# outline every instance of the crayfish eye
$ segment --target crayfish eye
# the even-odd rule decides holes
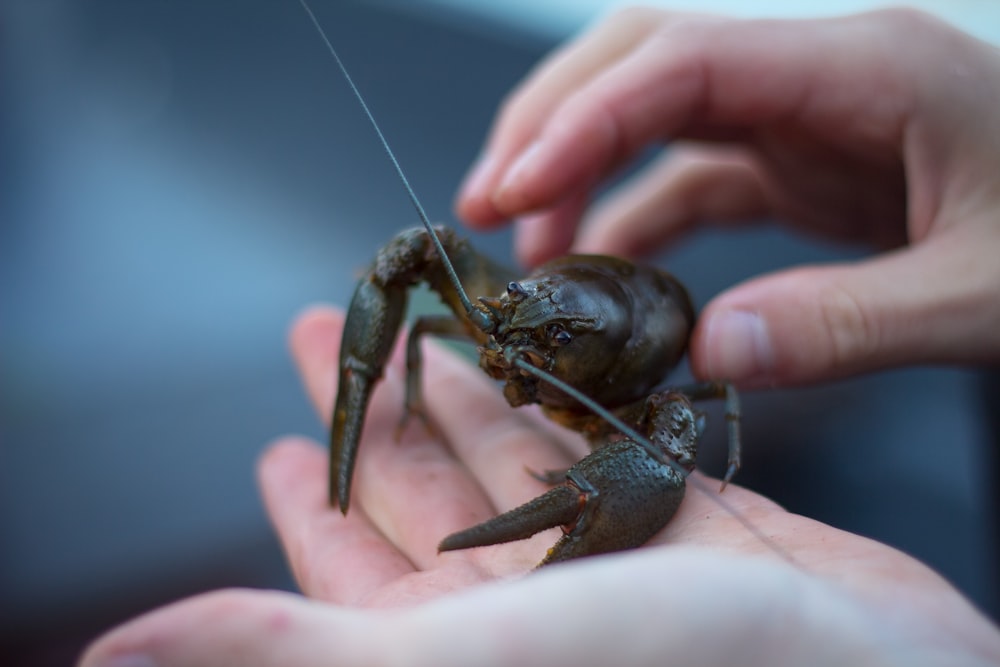
[[[518,281],[512,281],[508,283],[506,290],[508,297],[514,300],[519,300],[524,298],[527,294],[527,293]]]
[[[558,325],[551,325],[548,332],[551,342],[559,346],[563,346],[571,342],[573,338],[572,334],[560,326]]]

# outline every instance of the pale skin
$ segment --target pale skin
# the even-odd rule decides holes
[[[359,457],[352,508],[346,519],[327,505],[326,454],[319,444],[291,436],[273,445],[260,462],[260,480],[266,505],[305,598],[287,593],[231,590],[206,594],[155,611],[113,631],[93,645],[81,664],[91,667],[117,657],[140,654],[152,660],[124,665],[278,665],[282,666],[400,664],[437,666],[662,664],[666,655],[674,665],[985,664],[1000,659],[1000,633],[966,599],[927,566],[889,547],[788,512],[763,497],[732,484],[723,494],[729,505],[794,559],[790,563],[711,500],[718,481],[699,476],[707,492],[691,488],[676,518],[644,549],[628,554],[593,558],[526,574],[556,538],[552,531],[523,542],[438,555],[438,539],[540,493],[545,487],[523,470],[565,467],[583,454],[582,444],[525,409],[511,410],[482,371],[431,345],[427,359],[429,409],[447,442],[436,439],[415,423],[398,443],[391,437],[402,405],[404,368],[399,348],[375,397]],[[291,346],[309,394],[321,415],[332,405],[342,312],[318,307],[302,315],[291,332]]]
[[[357,466],[351,513],[345,518],[327,504],[326,455],[319,444],[289,436],[271,446],[258,467],[264,500],[304,596],[276,592],[224,591],[202,595],[147,614],[107,634],[90,647],[81,665],[162,665],[639,665],[996,664],[1000,659],[999,630],[941,577],[917,561],[889,547],[791,513],[735,484],[722,494],[730,506],[771,541],[763,541],[712,500],[718,481],[699,475],[674,520],[644,549],[556,566],[525,575],[556,537],[550,532],[520,543],[438,555],[440,538],[539,494],[545,487],[523,471],[566,467],[584,454],[582,443],[525,408],[512,411],[482,372],[434,346],[427,347],[428,408],[443,440],[412,424],[398,442],[392,437],[403,401],[403,365],[399,348],[373,400]],[[997,359],[997,343],[982,332],[999,317],[984,293],[997,294],[1000,132],[996,118],[1000,57],[988,47],[918,16],[896,13],[824,22],[742,22],[635,13],[614,17],[555,55],[513,95],[489,143],[496,171],[463,190],[458,210],[486,226],[508,216],[548,210],[522,225],[518,243],[526,260],[539,260],[569,246],[584,194],[634,147],[668,135],[754,140],[734,148],[678,155],[653,177],[678,201],[668,219],[658,217],[657,190],[647,183],[594,216],[575,241],[577,247],[626,252],[675,235],[707,214],[740,220],[747,213],[776,210],[824,232],[839,224],[882,245],[911,241],[907,248],[854,266],[798,269],[798,283],[778,274],[737,288],[712,303],[706,315],[743,307],[763,320],[776,341],[791,321],[802,327],[821,316],[836,351],[805,356],[783,350],[764,371],[756,367],[746,381],[801,382],[919,358],[964,361]],[[333,401],[342,312],[316,307],[299,317],[291,332],[291,347],[310,397],[325,419]],[[642,78],[670,72],[679,39],[682,57],[717,76],[698,110],[699,124],[681,123],[686,97]],[[528,165],[499,190],[505,170],[538,135],[557,147],[537,149],[532,159],[573,156],[569,177]],[[590,97],[614,93],[624,107],[611,144],[587,121]],[[695,340],[694,367],[700,373],[747,363],[714,351],[704,320]],[[976,75],[977,86],[962,85],[929,65],[924,52],[951,51],[950,66]],[[814,305],[804,297],[815,284],[850,302],[854,316],[837,317],[838,304]],[[777,108],[799,124],[792,142],[762,130]],[[920,295],[896,304],[891,276],[903,277]],[[740,70],[776,73],[740,93]],[[877,342],[851,343],[859,311]],[[764,143],[776,163],[749,161],[743,148]],[[899,330],[900,322],[923,316],[925,341]],[[792,185],[775,186],[775,165],[787,163]],[[807,310],[782,315],[776,294]],[[848,210],[836,207],[841,192],[858,194]],[[845,292],[866,278],[876,281],[870,291]],[[921,191],[898,191],[901,172]],[[869,319],[892,302],[887,321]],[[902,62],[888,63],[883,54],[899,51]],[[926,93],[937,86],[948,90],[946,98]],[[819,78],[824,95],[807,95]],[[906,194],[908,209],[891,199]],[[889,225],[870,232],[873,219]],[[950,326],[934,322],[948,313]]]

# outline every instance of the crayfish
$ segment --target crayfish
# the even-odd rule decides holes
[[[567,470],[544,475],[554,488],[522,506],[444,539],[438,549],[445,551],[525,539],[545,529],[561,526],[564,534],[543,558],[541,565],[582,556],[639,547],[669,522],[683,499],[687,474],[694,468],[697,444],[704,427],[704,417],[692,407],[691,400],[724,397],[729,428],[729,458],[723,489],[740,466],[739,409],[737,394],[728,383],[710,381],[658,392],[657,387],[684,356],[696,316],[686,289],[668,272],[609,256],[570,255],[545,263],[523,278],[479,253],[447,227],[433,227],[348,72],[327,39],[329,49],[396,168],[424,226],[401,232],[379,251],[373,265],[358,284],[348,310],[340,353],[339,382],[331,429],[330,500],[346,514],[350,502],[351,480],[367,406],[401,327],[410,288],[424,281],[455,314],[417,318],[410,331],[407,346],[406,408],[409,414],[423,414],[419,380],[421,335],[468,339],[478,346],[481,369],[503,384],[503,394],[512,407],[537,403],[549,418],[586,436],[594,451]],[[321,35],[322,29],[303,0],[303,4]]]
[[[739,467],[736,394],[726,383],[708,382],[668,391],[652,391],[684,355],[695,315],[683,286],[666,272],[604,255],[570,255],[544,264],[522,280],[510,280],[512,273],[475,251],[448,228],[417,228],[401,232],[379,252],[372,269],[358,284],[345,323],[331,441],[330,498],[346,513],[349,504],[351,477],[367,403],[399,331],[410,287],[424,280],[456,314],[417,318],[410,331],[407,347],[407,411],[421,413],[419,338],[426,333],[468,339],[478,344],[482,369],[503,384],[503,394],[512,407],[538,402],[548,417],[585,435],[595,450],[563,474],[550,473],[548,479],[563,482],[535,500],[486,522],[443,539],[440,550],[453,550],[523,539],[550,527],[563,526],[564,534],[541,564],[587,555],[636,547],[646,542],[670,520],[683,498],[687,473],[694,467],[696,446],[705,422],[691,406],[691,398],[726,397],[732,425],[727,483]],[[462,288],[499,297],[480,297],[473,305],[450,279],[447,265],[452,265]],[[637,434],[627,434],[587,405],[595,401]],[[444,254],[435,249],[432,233],[439,238]]]

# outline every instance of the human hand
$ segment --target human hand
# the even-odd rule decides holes
[[[431,345],[425,358],[428,408],[448,443],[437,441],[414,424],[397,443],[391,433],[402,408],[404,363],[398,350],[374,396],[360,450],[351,512],[346,518],[327,504],[326,455],[316,443],[289,437],[275,444],[260,462],[260,478],[266,503],[300,586],[309,598],[264,591],[224,591],[202,595],[148,614],[109,633],[87,650],[82,666],[279,665],[283,667],[388,664],[449,666],[534,665],[676,665],[927,664],[972,665],[1000,661],[1000,633],[946,582],[914,559],[883,545],[789,513],[760,496],[730,484],[724,495],[729,504],[792,558],[780,557],[701,491],[690,489],[675,519],[644,549],[552,566],[522,577],[556,538],[551,531],[524,542],[443,554],[435,552],[438,539],[539,493],[543,486],[523,470],[566,466],[584,453],[580,442],[524,408],[512,411],[489,380],[476,368]],[[292,348],[311,398],[325,418],[333,400],[342,313],[316,308],[302,316],[292,331]]]
[[[706,306],[691,341],[692,368],[699,377],[728,379],[744,387],[816,381],[906,363],[1000,361],[1000,113],[1000,52],[925,15],[904,9],[836,19],[801,21],[744,21],[635,8],[618,14],[552,55],[505,101],[480,161],[460,191],[456,211],[470,224],[484,229],[518,216],[517,248],[530,265],[565,251],[642,255],[705,220],[735,225],[771,215],[801,231],[897,250],[857,263],[802,267],[754,278],[723,293]],[[599,208],[577,229],[591,193],[604,178],[648,145],[665,140],[684,140],[634,184]]]

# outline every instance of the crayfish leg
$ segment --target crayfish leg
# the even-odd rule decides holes
[[[440,434],[430,418],[424,403],[421,381],[423,365],[422,353],[420,345],[421,339],[426,335],[454,340],[471,341],[466,325],[451,315],[428,315],[416,318],[407,336],[406,360],[405,404],[403,413],[397,426],[395,434],[397,441],[411,417],[418,417],[432,437],[440,439]]]
[[[676,388],[674,390],[687,396],[694,401],[713,399],[724,399],[725,418],[727,423],[728,451],[727,469],[722,482],[720,491],[724,490],[741,467],[742,451],[742,445],[740,424],[742,411],[738,393],[732,383],[720,381],[707,381]]]

